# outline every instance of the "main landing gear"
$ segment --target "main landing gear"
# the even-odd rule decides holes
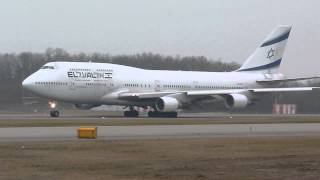
[[[165,112],[153,111],[149,111],[148,114],[149,117],[158,117],[173,118],[177,118],[177,112]]]
[[[136,110],[135,110],[133,106],[130,106],[129,109],[131,110],[127,111],[124,111],[124,116],[127,117],[138,117],[139,116],[139,112]]]
[[[164,118],[177,118],[178,113],[176,112],[167,112],[153,111],[149,111],[148,113],[148,117],[150,117],[157,118],[155,117]],[[139,116],[139,112],[136,110],[135,110],[133,106],[130,106],[129,109],[129,111],[124,111],[124,116],[127,117],[137,117]]]

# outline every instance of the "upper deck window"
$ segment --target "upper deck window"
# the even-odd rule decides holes
[[[54,69],[54,67],[52,66],[44,66],[40,69]]]

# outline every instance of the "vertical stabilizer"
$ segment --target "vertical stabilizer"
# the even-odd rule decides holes
[[[280,66],[285,49],[289,35],[291,30],[291,26],[279,26],[273,30],[267,37],[263,42],[245,62],[238,71],[252,72],[267,73],[276,73]]]

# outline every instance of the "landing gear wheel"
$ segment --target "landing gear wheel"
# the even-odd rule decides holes
[[[157,117],[158,113],[158,111],[149,111],[148,113],[148,117]]]
[[[124,111],[124,116],[127,117],[138,117],[139,116],[139,112],[135,110],[131,111]]]
[[[59,117],[60,113],[58,110],[53,110],[51,111],[50,112],[50,116],[53,117]]]
[[[165,112],[153,111],[149,111],[148,114],[149,117],[160,117],[173,118],[177,118],[177,112]]]
[[[167,116],[164,117],[174,118],[177,118],[177,114],[178,116],[177,112],[169,112],[168,111]]]

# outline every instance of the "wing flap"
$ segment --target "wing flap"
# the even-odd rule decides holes
[[[278,83],[289,82],[297,81],[306,80],[311,80],[320,79],[320,76],[315,76],[313,77],[309,77],[299,78],[295,78],[279,79],[272,79],[260,80],[256,81],[257,83],[264,84]]]

